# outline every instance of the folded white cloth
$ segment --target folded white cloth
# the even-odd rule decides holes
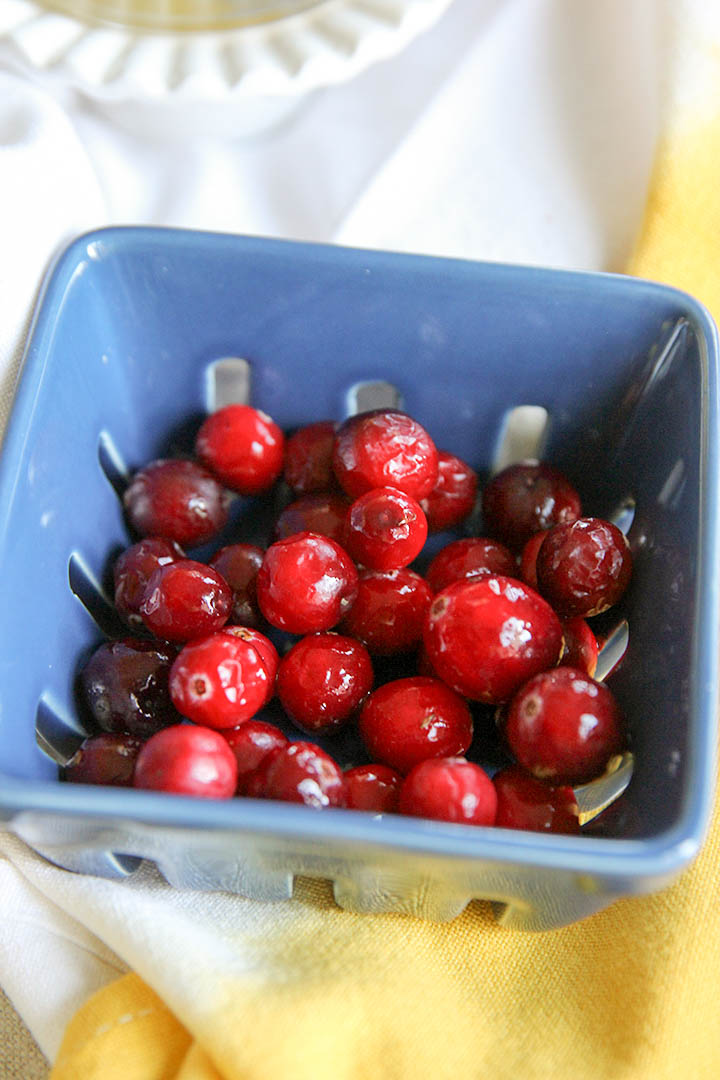
[[[243,141],[197,136],[159,141],[111,125],[101,109],[60,85],[31,78],[10,53],[0,55],[0,423],[7,417],[13,380],[30,314],[46,266],[58,248],[81,230],[112,223],[147,223],[259,234],[495,260],[606,270],[622,269],[640,226],[661,108],[661,35],[664,6],[651,0],[607,0],[601,5],[578,5],[569,0],[456,0],[438,23],[396,57],[377,64],[351,81],[317,93],[283,126]],[[182,976],[182,950],[173,947],[180,930],[189,951],[206,945],[202,924],[212,913],[214,941],[223,931],[216,917],[232,904],[234,918],[253,919],[257,904],[198,893],[172,896],[149,868],[132,884],[69,875],[48,865],[12,837],[0,834],[0,981],[49,1058],[54,1056],[68,1018],[90,993],[128,968],[165,969],[165,982]],[[157,919],[159,901],[173,917]]]

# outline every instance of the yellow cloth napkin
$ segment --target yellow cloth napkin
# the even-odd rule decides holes
[[[500,929],[486,904],[476,901],[456,921],[442,926],[403,916],[358,916],[337,910],[326,883],[299,881],[292,902],[268,907],[236,898],[237,952],[213,974],[212,957],[197,977],[167,988],[158,978],[152,988],[136,973],[125,975],[96,993],[71,1021],[52,1072],[52,1080],[219,1080],[366,1080],[373,1077],[403,1080],[474,1078],[540,1080],[676,1080],[715,1080],[720,1074],[720,905],[715,894],[720,875],[720,822],[716,814],[708,841],[696,863],[671,887],[657,895],[625,900],[575,926],[534,936]],[[688,289],[720,319],[720,94],[720,35],[717,16],[697,5],[678,5],[676,30],[685,50],[673,50],[667,71],[665,124],[640,239],[627,271]],[[247,963],[248,954],[262,955],[262,963]],[[222,942],[234,948],[225,926]]]

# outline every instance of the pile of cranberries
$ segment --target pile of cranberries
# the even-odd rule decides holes
[[[629,584],[632,557],[625,536],[609,521],[583,515],[579,494],[560,471],[541,461],[520,462],[496,474],[480,491],[478,475],[468,463],[438,447],[423,426],[403,411],[386,409],[357,414],[341,424],[317,421],[286,435],[264,412],[239,403],[219,409],[201,424],[192,458],[155,460],[134,474],[124,494],[124,510],[135,541],[113,564],[114,599],[128,636],[100,644],[82,668],[79,682],[97,733],[87,737],[62,773],[67,782],[119,785],[212,798],[251,797],[540,831],[578,832],[578,812],[573,787],[598,777],[626,744],[625,722],[610,689],[593,678],[599,645],[587,620],[616,604]],[[201,562],[185,553],[215,540],[227,524],[232,498],[269,494],[279,509],[263,546],[238,537]],[[317,744],[352,724],[365,750],[360,761],[338,761]],[[493,775],[478,763],[493,738],[506,761]],[[482,512],[483,536],[463,535],[478,508]],[[449,531],[452,538],[429,554],[426,537]],[[285,728],[269,721],[281,711]]]

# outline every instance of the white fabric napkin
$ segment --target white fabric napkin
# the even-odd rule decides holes
[[[476,258],[603,270],[622,269],[640,226],[662,103],[662,34],[665,4],[649,0],[607,0],[601,5],[579,5],[570,0],[456,0],[439,23],[395,57],[377,64],[351,81],[317,93],[284,125],[243,141],[192,135],[159,141],[112,126],[102,110],[64,86],[31,77],[9,52],[0,55],[0,423],[7,417],[14,377],[32,308],[48,261],[74,234],[112,222],[175,225]],[[263,905],[217,894],[173,893],[150,867],[123,884],[71,875],[47,864],[14,838],[0,833],[0,981],[50,1060],[58,1047],[66,1022],[88,995],[124,970],[165,971],[163,983],[183,978],[182,957],[209,945],[206,927],[212,915],[214,942],[233,921],[261,919]],[[169,917],[158,919],[158,904]]]

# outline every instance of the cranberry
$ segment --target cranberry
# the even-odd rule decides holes
[[[205,727],[180,724],[165,729],[152,736],[141,749],[136,762],[133,786],[137,788],[210,798],[230,798],[235,794],[237,779],[237,765],[235,757],[226,740],[217,732]]]
[[[275,627],[296,634],[306,634],[330,629],[339,623],[354,601],[357,592],[358,572],[348,554],[335,542],[318,534],[303,532],[272,544],[267,550],[257,581],[258,604],[265,618]]]
[[[155,636],[169,641],[182,642],[201,636],[220,628],[227,620],[232,606],[232,590],[217,571],[200,562],[184,559],[159,568],[150,576],[139,611],[146,626]]]
[[[605,611],[619,600],[628,586],[632,572],[632,558],[627,540],[622,532],[612,523],[598,518],[582,518],[570,523],[556,526],[547,533],[537,555],[537,574],[539,590],[562,616],[592,616]]]
[[[517,762],[538,779],[555,784],[583,784],[602,774],[611,758],[623,750],[625,743],[622,717],[618,704],[607,686],[592,679],[582,670],[565,666],[535,675],[519,690],[510,703],[505,724],[505,738]]]
[[[599,651],[599,644],[593,632],[587,622],[580,617],[574,617],[563,621],[563,634],[564,644],[560,664],[583,669],[592,678],[595,674]]]
[[[256,629],[242,626],[224,625],[221,632],[242,640],[256,649],[265,668],[268,678],[268,702],[274,693],[276,677],[280,659],[276,647],[266,635]]]
[[[515,552],[519,552],[528,539],[536,532],[548,529],[558,523],[572,522],[581,515],[581,502],[577,491],[559,470],[544,462],[526,461],[508,466],[489,481],[482,492],[482,510],[486,529]]]
[[[400,773],[386,766],[379,764],[371,764],[353,767],[345,771],[346,799],[346,807],[351,809],[391,813],[397,811],[400,787],[403,779]]]
[[[283,539],[300,532],[311,532],[326,536],[341,544],[344,538],[346,517],[350,503],[347,498],[339,494],[325,492],[305,495],[286,506],[277,517],[273,531],[274,539]]]
[[[264,550],[256,545],[245,543],[236,543],[220,548],[209,561],[209,566],[216,570],[232,589],[233,595],[230,619],[236,624],[252,627],[260,625],[262,621],[256,598],[256,579],[264,557]]]
[[[84,695],[94,719],[100,728],[107,732],[122,732],[141,738],[147,738],[163,727],[178,722],[178,717],[170,697],[168,681],[176,650],[170,646],[149,641],[129,639],[105,642],[97,648],[84,667],[81,674],[81,684]]]
[[[436,596],[429,610],[424,633],[424,641],[430,663],[442,679],[465,697],[489,704],[502,704],[531,676],[557,663],[562,649],[562,628],[559,618],[543,598],[519,580],[505,576],[485,574],[481,576],[453,583]]]
[[[63,770],[64,779],[71,783],[94,784],[112,786],[132,786],[136,758],[144,743],[144,739],[122,732],[103,732],[85,739]]]
[[[497,798],[494,786],[488,774],[479,766],[458,755],[422,761],[416,765],[405,779],[400,791],[399,810],[402,814],[452,822],[492,826],[495,822]]]
[[[434,533],[455,527],[467,518],[474,508],[477,492],[477,474],[468,464],[458,457],[445,451],[438,451],[438,474],[436,482],[429,494],[420,500],[420,504],[427,518],[429,531]]]
[[[562,834],[576,834],[580,832],[578,806],[573,788],[567,785],[553,786],[537,779],[518,766],[513,764],[499,771],[493,778],[498,800],[497,806],[496,827]]]
[[[269,749],[254,769],[245,775],[237,793],[249,798],[265,799],[269,797],[266,788],[267,777],[270,766],[285,744]]]
[[[159,459],[135,473],[124,494],[123,502],[131,528],[141,537],[161,537],[188,546],[199,545],[215,536],[224,526],[228,520],[229,495],[214,476],[199,464],[190,460]]]
[[[306,636],[292,646],[280,662],[277,679],[277,693],[285,712],[303,732],[316,735],[327,734],[341,727],[357,710],[372,688],[374,675],[369,653],[361,641],[339,634],[326,632]]]
[[[264,794],[266,798],[301,803],[316,808],[345,805],[345,785],[342,771],[329,755],[312,743],[297,740],[278,750],[273,755],[264,777]]]
[[[355,561],[370,569],[381,570],[391,570],[407,566],[421,551],[427,537],[427,520],[418,502],[410,496],[393,487],[382,487],[368,491],[353,502],[347,514],[344,546]]]
[[[161,566],[185,558],[183,550],[173,541],[160,538],[146,538],[133,545],[120,554],[113,565],[114,591],[114,600],[118,612],[132,628],[142,628],[143,624],[140,612],[144,589],[152,573]]]
[[[455,581],[463,580],[486,572],[508,576],[516,576],[516,560],[507,548],[498,541],[481,537],[459,539],[448,544],[439,551],[432,560],[426,572],[426,578],[433,592],[437,593]]]
[[[538,591],[537,573],[536,564],[538,551],[547,534],[547,530],[535,533],[528,539],[523,548],[520,558],[520,578],[534,589]]]
[[[195,443],[196,457],[227,487],[243,495],[255,495],[269,489],[283,470],[284,434],[275,422],[263,412],[248,405],[232,404],[221,408],[208,416],[199,429]]]
[[[222,630],[185,644],[171,668],[169,685],[173,702],[181,714],[196,723],[212,728],[231,728],[252,717],[266,704],[273,690],[272,678],[263,655],[253,642]]]
[[[336,482],[332,466],[336,427],[332,421],[319,421],[300,428],[287,438],[285,445],[284,479],[290,488],[299,495],[327,492]]]
[[[417,421],[401,411],[378,409],[352,416],[343,423],[337,432],[333,456],[334,472],[343,490],[354,499],[375,488],[391,486],[419,499],[429,495],[436,483],[438,472],[438,452],[429,434]]]
[[[284,733],[275,725],[257,720],[251,719],[232,729],[224,729],[222,733],[235,756],[238,768],[238,777],[237,794],[246,794],[246,782],[272,751],[288,744],[288,740]]]
[[[423,577],[407,567],[389,571],[360,570],[358,592],[354,603],[341,624],[342,631],[362,641],[373,656],[388,656],[412,651],[421,641],[425,617],[432,599],[432,591]]]
[[[432,757],[441,757],[464,754],[472,742],[473,728],[470,710],[464,699],[439,679],[425,676],[412,676],[391,681],[377,688],[370,696],[363,707],[359,719],[359,732],[371,758],[405,774],[419,762]]]

